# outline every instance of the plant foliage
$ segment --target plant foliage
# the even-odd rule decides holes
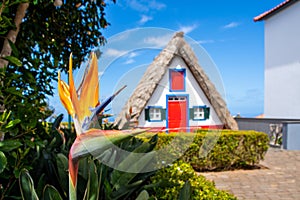
[[[182,142],[180,146],[173,146],[174,151],[167,153],[176,154],[176,149],[179,149],[186,140],[191,140],[191,136],[193,140],[186,152],[182,155],[180,159],[192,165],[197,171],[226,170],[249,167],[258,164],[260,160],[262,160],[269,147],[269,141],[267,133],[252,131],[241,131],[221,130],[217,130],[218,137],[215,144],[212,141],[213,147],[208,153],[207,155],[203,156],[203,150],[208,149],[209,142],[206,141],[214,138],[216,131],[212,130],[199,130],[195,133],[181,133],[180,137]],[[161,149],[177,136],[177,133],[166,134],[162,133],[159,136],[158,144],[156,148]]]
[[[204,176],[197,175],[191,166],[192,165],[179,161],[166,168],[159,170],[151,179],[151,183],[157,185],[157,187],[153,187],[153,196],[158,199],[191,199],[195,200],[218,199],[225,199],[232,200],[237,198],[227,192],[220,190],[216,189],[214,183],[206,180]]]

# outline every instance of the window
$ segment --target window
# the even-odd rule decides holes
[[[194,109],[194,115],[193,119],[196,120],[203,120],[204,118],[204,108],[202,107],[197,107],[195,108]]]
[[[151,117],[149,117],[151,121],[157,120],[161,120],[161,109],[159,108],[150,108],[149,111],[149,116]]]
[[[185,73],[186,73],[185,69],[170,69],[170,73],[169,71],[170,77],[170,91],[185,91]]]
[[[200,120],[205,120],[209,119],[210,112],[210,108],[206,106],[195,106],[192,108],[190,108],[190,119],[197,121]]]
[[[145,120],[153,122],[161,121],[165,119],[165,109],[164,109],[161,107],[149,106],[149,107],[145,109]]]

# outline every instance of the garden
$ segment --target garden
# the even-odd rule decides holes
[[[0,199],[136,199],[140,200],[149,199],[237,199],[231,193],[217,189],[213,183],[195,172],[229,170],[233,170],[257,165],[263,158],[268,148],[268,136],[264,133],[252,131],[208,130],[201,129],[191,133],[154,133],[143,129],[131,128],[119,131],[115,125],[104,120],[108,115],[104,113],[105,107],[110,104],[122,88],[103,102],[99,102],[99,86],[98,73],[98,64],[99,50],[94,46],[105,45],[105,39],[100,31],[109,25],[105,18],[105,1],[68,1],[62,5],[57,5],[58,1],[40,0],[5,0],[0,3],[1,51],[0,78]],[[73,123],[68,126],[63,125],[63,114],[51,118],[53,111],[46,97],[53,95],[53,85],[57,85],[61,102],[72,117]],[[79,68],[81,61],[89,61],[81,84],[74,83],[73,70]],[[60,73],[68,73],[68,80],[62,80]],[[130,124],[130,116],[134,114],[129,109],[128,114]]]

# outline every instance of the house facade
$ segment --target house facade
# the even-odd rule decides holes
[[[300,119],[300,105],[299,101],[300,97],[300,23],[300,1],[296,0],[286,0],[277,6],[269,10],[254,18],[254,21],[264,21],[264,35],[265,43],[264,41],[265,53],[265,65],[264,76],[265,80],[264,93],[264,114],[266,118]]]
[[[237,125],[234,119],[230,115],[225,102],[205,73],[199,64],[195,55],[188,43],[184,40],[182,31],[175,35],[164,49],[160,53],[149,66],[143,76],[134,92],[117,118],[116,121],[120,128],[124,127],[128,119],[128,110],[132,110],[137,126],[141,128],[149,128],[152,130],[164,130],[168,132],[179,131],[192,131],[195,129],[204,128],[221,129],[225,128],[230,129],[237,129]]]

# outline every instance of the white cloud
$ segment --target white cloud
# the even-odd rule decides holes
[[[153,19],[151,16],[143,15],[142,14],[141,18],[138,23],[141,25],[142,25],[149,21]]]
[[[154,47],[158,47],[158,48],[166,46],[167,42],[168,43],[172,36],[172,34],[166,34],[166,35],[155,37],[149,37],[144,39],[144,43],[145,43]]]
[[[128,58],[133,58],[139,55],[137,54],[139,53],[133,52],[131,52],[128,56]]]
[[[212,40],[200,40],[196,42],[200,43],[198,44],[202,44],[213,43],[216,41]]]
[[[185,33],[186,34],[187,34],[193,31],[194,30],[199,26],[195,24],[187,26],[181,26],[179,27],[179,31],[181,31]]]
[[[166,5],[160,2],[158,2],[155,0],[145,1],[147,0],[127,0],[127,5],[131,6],[129,7],[140,12],[148,12],[152,10],[160,10],[166,7]]]
[[[115,49],[109,48],[105,50],[104,53],[105,56],[116,57],[122,56],[123,55],[127,53],[127,51],[122,51]]]
[[[135,60],[133,59],[129,59],[127,60],[122,64],[131,64],[135,62]]]
[[[232,22],[228,24],[227,24],[224,26],[222,27],[226,29],[233,28],[234,28],[240,25],[240,24],[236,22]]]
[[[166,6],[166,5],[160,2],[157,2],[154,0],[150,1],[148,1],[149,3],[150,8],[156,10],[160,10],[165,8]]]
[[[139,55],[138,53],[134,52],[130,52],[127,56],[126,54],[127,60],[122,64],[131,64],[135,62],[136,61],[132,58],[134,58]]]

